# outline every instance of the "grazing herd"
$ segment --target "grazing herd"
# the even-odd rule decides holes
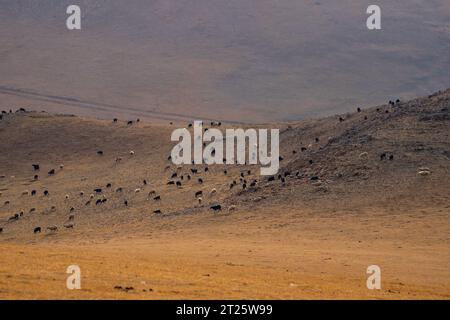
[[[202,168],[189,168],[188,173],[182,173],[183,167],[177,167],[176,171],[170,173],[167,183],[168,186],[174,185],[178,189],[183,189],[183,185],[189,183],[195,183],[199,186],[204,186],[205,180],[209,179],[207,175],[211,172],[207,166]],[[232,174],[227,170],[222,170],[224,176],[229,179],[225,186],[230,191],[240,187],[241,191],[249,189],[256,189],[262,181],[250,177],[252,174],[251,170],[240,170],[239,175],[233,179]],[[97,186],[92,189],[93,193],[89,195],[89,200],[83,202],[86,206],[90,206],[92,202],[97,206],[101,206],[108,202],[108,199],[104,193],[103,187]],[[194,198],[198,205],[202,206],[205,195],[211,199],[217,196],[221,196],[221,198],[226,198],[227,194],[224,195],[217,186],[208,191],[203,189],[195,191]],[[298,170],[293,176],[290,171],[286,171],[276,176],[270,176],[265,179],[265,183],[280,181],[283,187],[286,183],[286,179],[294,176],[297,178],[303,177]],[[70,215],[62,226],[67,229],[73,229],[75,226],[75,207],[71,206],[69,210]],[[52,225],[44,228],[40,226],[35,226],[33,230],[34,235],[40,233],[44,230],[49,233],[56,233],[58,230],[58,226]],[[123,187],[117,187],[115,190],[116,195],[122,198],[121,202],[126,207],[130,206],[130,202],[125,196]],[[156,190],[152,190],[147,193],[148,200],[158,203],[162,201],[161,194],[157,194]],[[39,173],[42,169],[40,163],[32,163],[32,169],[35,173],[33,177],[34,181],[39,180]],[[393,161],[395,156],[391,153],[384,152],[379,155],[379,161]],[[223,203],[213,202],[208,208],[213,212],[218,212],[223,210]],[[58,171],[52,167],[47,173],[48,178],[54,176],[64,169],[64,165],[60,163]],[[9,217],[8,222],[12,223],[18,221],[24,214],[23,210]],[[142,185],[134,189],[135,194],[140,194],[149,183],[146,179],[142,179]],[[21,196],[37,196],[38,190],[24,190]],[[421,168],[417,174],[424,176],[431,174],[429,168]],[[370,157],[368,152],[364,152],[359,155],[359,159],[366,160]],[[42,190],[43,197],[50,197],[50,191],[46,189]],[[309,177],[309,181],[316,181],[320,180],[319,176],[314,175]],[[152,213],[159,215],[163,213],[160,208],[155,208]],[[96,150],[96,154],[101,157],[105,155],[104,150]],[[104,185],[107,189],[112,189],[114,183],[109,182]],[[299,150],[304,153],[313,145],[309,144],[308,148],[303,146]],[[389,100],[389,105],[396,106],[401,102],[398,100],[394,102]],[[236,205],[230,205],[227,211],[236,211]],[[211,126],[221,126],[221,122],[211,122]],[[66,194],[64,198],[68,202],[72,200],[70,195]],[[85,195],[85,191],[79,191],[79,195],[82,199]],[[130,156],[135,156],[136,152],[132,150],[128,152]],[[11,201],[5,200],[3,206],[9,206]],[[310,166],[315,162],[311,159],[306,160]],[[123,161],[121,157],[116,157],[115,162]],[[29,213],[36,212],[36,208],[30,208]],[[168,164],[165,169],[171,169],[173,164]],[[134,121],[128,121],[126,125],[132,125]],[[4,227],[0,227],[0,233],[4,233]],[[320,139],[316,136],[315,143],[319,143]],[[339,122],[345,121],[345,118],[341,116]],[[362,112],[361,108],[357,107],[357,113]],[[52,206],[50,211],[55,211],[56,207]],[[292,154],[297,154],[297,150],[292,150]],[[278,160],[283,161],[284,159],[281,155]],[[115,117],[112,122],[116,123],[118,121]],[[171,162],[171,155],[166,159]],[[192,123],[187,126],[192,128]],[[138,118],[135,122],[139,122]]]

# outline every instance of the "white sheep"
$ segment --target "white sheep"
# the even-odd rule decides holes
[[[68,198],[69,200],[69,195],[67,193],[65,196],[66,201]]]
[[[228,207],[228,211],[235,211],[236,210],[236,206],[234,205],[232,205]]]
[[[198,199],[198,203],[201,204],[202,203],[202,199],[200,196]]]
[[[64,165],[62,164],[60,164],[60,169],[63,169],[64,167]]]
[[[217,192],[216,188],[213,188],[210,193],[210,195],[213,195],[217,193]]]
[[[135,152],[132,150],[129,152],[131,156],[135,155]]]
[[[94,194],[90,194],[90,199],[93,199],[95,197]]]
[[[135,193],[139,193],[141,190],[142,189],[139,188],[135,189]]]
[[[368,152],[362,152],[359,156],[359,158],[363,160],[367,160],[368,156]]]

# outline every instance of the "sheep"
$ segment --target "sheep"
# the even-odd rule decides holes
[[[35,212],[37,210],[35,208],[31,208],[29,211],[29,213]]]
[[[111,188],[112,187],[112,183],[107,183],[106,186],[106,188]]]
[[[55,173],[55,169],[51,169],[48,173],[48,175],[54,175]]]
[[[53,212],[56,211],[56,206],[52,206],[50,210]]]
[[[182,185],[183,184],[179,181],[177,181],[176,184],[176,186],[180,188]]]
[[[391,162],[394,158],[394,155],[391,154],[389,157],[389,159]]]
[[[156,196],[152,199],[155,201],[160,201],[161,200],[161,196],[159,195],[157,196]]]
[[[101,193],[102,191],[102,189],[101,188],[98,188],[94,189],[94,192],[97,193]]]
[[[361,108],[358,107],[357,110],[358,114],[359,113],[361,112]]]
[[[75,217],[74,215],[70,215],[68,219],[69,221],[73,221]]]
[[[132,150],[128,153],[132,156],[136,155],[134,154],[136,153]]]
[[[84,192],[82,191],[81,190],[79,194],[82,198],[84,196]]]
[[[61,165],[59,166],[61,170],[65,167],[64,166],[63,164],[59,164]]]
[[[122,159],[121,157],[116,157],[115,162],[119,162],[123,160]]]
[[[69,199],[69,195],[67,193],[65,196],[66,201],[67,200]]]
[[[69,212],[73,212],[75,209],[76,208],[72,207],[69,209]]]
[[[0,233],[4,232],[3,231],[3,228],[0,228]]]
[[[148,196],[151,196],[156,194],[156,191],[155,190],[151,190],[150,192],[149,190]]]
[[[97,152],[97,156],[98,155],[102,156],[104,153],[102,150],[98,150]]]
[[[95,197],[94,194],[90,194],[90,199],[93,199]]]
[[[36,180],[40,179],[39,178],[39,176],[38,175],[34,175],[33,179]]]
[[[58,230],[57,226],[51,226],[49,227],[48,227],[45,229],[51,232],[56,232]]]
[[[116,119],[115,117],[113,120],[113,123],[117,123],[118,121],[117,117]]]
[[[124,205],[127,206],[128,206],[128,200],[124,200]]]
[[[175,178],[176,176],[177,178],[177,173],[176,172],[171,175],[171,179]]]
[[[190,169],[192,173],[193,174],[194,174],[198,173],[198,169]]]
[[[123,191],[123,189],[124,188],[120,187],[116,189],[115,192],[118,193]]]
[[[202,199],[203,201],[202,197],[200,197],[197,199],[199,204],[201,205],[202,203]]]
[[[43,194],[45,195],[43,196],[49,196],[49,191],[48,190],[44,190]]]
[[[215,195],[217,192],[216,188],[213,188],[210,193],[210,195]]]
[[[195,196],[196,198],[203,195],[203,192],[201,191],[197,191],[195,194]]]
[[[89,199],[85,204],[85,206],[89,206],[91,202]]]
[[[203,179],[199,178],[198,177],[198,182],[199,184],[203,184]]]
[[[133,120],[132,122],[131,120],[127,122],[127,124],[128,126],[133,124]]]
[[[143,185],[147,185],[147,180],[145,178],[143,181]]]
[[[343,122],[344,120],[344,118],[340,117],[339,118],[339,122]]]
[[[160,214],[163,212],[159,209],[157,209],[152,212],[155,214]]]
[[[270,178],[269,176],[267,180],[268,182],[275,181],[275,177],[273,176],[270,176]]]
[[[32,164],[33,170],[35,171],[39,171],[40,169],[40,165],[38,164]]]
[[[22,192],[22,196],[28,195],[29,193],[29,191],[27,190],[25,190]]]
[[[168,181],[167,184],[168,185],[174,185],[175,183],[175,182],[171,180],[172,181]]]
[[[31,196],[35,196],[37,193],[37,191],[36,190],[32,190],[31,192]]]
[[[215,212],[217,211],[221,211],[222,208],[220,204],[216,204],[218,205],[214,205],[209,208],[211,209]]]
[[[363,160],[367,160],[368,156],[368,152],[362,152],[359,156],[359,158]]]
[[[427,176],[431,174],[431,170],[429,168],[425,167],[420,167],[422,168],[419,168],[418,174],[422,176]]]
[[[141,192],[141,190],[142,189],[138,188],[137,189],[136,188],[134,192],[137,193]]]
[[[103,204],[102,199],[97,199],[95,204],[98,205],[102,204],[102,202]]]
[[[236,206],[234,205],[232,205],[228,207],[228,211],[235,211],[236,210]]]
[[[73,229],[74,225],[73,223],[67,223],[63,225],[65,226],[64,227],[67,229]]]
[[[34,234],[41,233],[41,227],[35,227],[33,231]]]

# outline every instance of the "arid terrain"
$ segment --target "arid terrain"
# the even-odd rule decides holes
[[[189,126],[187,122],[136,122],[127,126],[128,118],[119,118],[118,122],[39,112],[21,111],[4,104],[0,108],[5,110],[0,123],[0,299],[263,299],[450,299],[450,89],[422,98],[383,105],[329,117],[296,122],[261,124],[260,127],[280,128],[281,168],[273,180],[259,175],[259,166],[186,165],[178,168],[167,159],[173,146],[169,135],[176,128]],[[366,268],[371,265],[381,266],[382,289],[368,291]],[[66,268],[74,264],[81,267],[81,290],[68,290]],[[222,210],[214,213],[210,206],[221,203]],[[195,196],[197,191],[203,191],[201,204]],[[236,124],[225,123],[220,128],[241,126]],[[182,186],[170,185],[168,181],[180,182]],[[33,164],[39,164],[39,170],[33,170]],[[41,226],[41,233],[32,232]],[[46,229],[55,226],[57,231]]]

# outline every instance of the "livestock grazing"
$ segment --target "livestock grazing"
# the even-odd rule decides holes
[[[73,212],[75,209],[76,208],[72,207],[69,209],[69,212]]]
[[[307,150],[307,148],[305,147],[301,147],[301,151],[303,152]]]
[[[36,180],[40,179],[39,178],[39,176],[38,175],[34,175],[33,179]]]
[[[210,193],[210,195],[213,195],[217,193],[217,192],[216,188],[213,188]]]
[[[98,188],[94,189],[94,192],[97,193],[101,193],[102,191],[102,189],[101,188]]]
[[[67,193],[65,196],[66,201],[68,198],[69,200],[69,195]]]
[[[143,185],[147,185],[147,180],[144,179],[143,181]]]
[[[222,209],[222,206],[219,204],[215,205],[214,205],[210,207],[214,212],[219,211]]]
[[[111,183],[107,183],[106,188],[111,188],[112,186],[112,184]]]
[[[235,211],[236,210],[236,206],[234,205],[232,205],[228,207],[228,211]]]
[[[172,174],[171,177],[172,179],[176,177],[177,177],[177,173],[176,172]]]
[[[85,203],[85,207],[86,206],[90,205],[91,201],[89,200]]]
[[[389,160],[393,160],[394,159],[394,155],[390,155],[389,158]]]
[[[46,229],[51,232],[56,232],[58,230],[57,226],[49,226],[51,227],[47,227]]]
[[[123,191],[123,189],[124,188],[120,187],[116,189],[115,192],[118,193]]]
[[[124,200],[124,205],[127,206],[128,206],[128,200]]]
[[[311,181],[315,181],[319,180],[319,177],[317,176],[311,176],[310,179]]]
[[[319,142],[319,138],[316,137],[315,140],[316,144],[317,143]]]
[[[0,228],[0,233],[4,232],[3,231],[3,228]]]
[[[190,169],[193,174],[197,174],[198,173],[198,169]]]
[[[90,194],[90,199],[93,199],[95,197],[94,194]]]
[[[32,166],[34,170],[35,171],[41,170],[40,169],[40,165],[38,164],[32,164]]]
[[[286,181],[284,177],[281,178],[281,183],[284,184],[285,184]]]
[[[183,184],[179,181],[177,181],[176,184],[177,187],[181,187],[182,185]]]
[[[138,189],[134,189],[136,190],[133,192],[138,193],[142,190],[140,188],[136,188]]]
[[[17,214],[15,214],[8,219],[8,221],[17,221],[19,218],[19,214],[15,213]]]
[[[35,227],[33,231],[34,234],[39,233],[41,233],[41,227]]]
[[[156,195],[153,199],[153,200],[158,201],[162,200],[161,199],[161,197],[159,194],[157,197]]]
[[[209,168],[207,167],[205,167],[204,172],[208,172]]]
[[[198,183],[201,184],[203,183],[203,179],[199,178],[198,179]]]
[[[155,214],[160,214],[163,212],[159,209],[157,209],[152,212]]]
[[[48,175],[54,175],[55,173],[55,169],[51,169],[48,173]]]
[[[98,205],[102,204],[102,199],[97,199],[95,204]]]
[[[97,153],[97,155],[102,155],[105,153],[101,150],[98,150]]]
[[[242,186],[242,188],[244,191],[247,187],[248,186],[244,183]]]
[[[82,191],[79,193],[81,197],[84,196],[84,192]]]
[[[339,117],[339,122],[343,122],[345,120],[341,117]]]
[[[358,113],[361,112],[361,108],[358,107],[357,110]]]
[[[135,155],[135,153],[132,149],[129,153],[131,156]]]
[[[195,197],[198,197],[203,195],[203,192],[202,191],[198,191],[195,193]]]
[[[397,99],[395,103],[398,104],[400,103],[400,99]]]
[[[22,193],[22,195],[28,195],[29,193],[29,191],[28,190],[24,190]]]
[[[310,160],[308,161],[310,165],[313,164],[313,160]]]
[[[49,196],[49,191],[48,190],[44,190],[43,194],[45,195],[43,196]]]
[[[191,180],[191,176],[189,175],[187,175],[187,179],[190,180]]]
[[[37,192],[36,190],[32,190],[31,193],[32,196],[35,196]]]
[[[368,157],[368,152],[362,152],[359,156],[360,159],[366,160]]]
[[[199,204],[201,204],[203,199],[201,198],[203,197],[200,197],[197,199]]]
[[[269,176],[271,177],[268,177],[267,181],[270,182],[275,180],[275,177],[273,176]]]
[[[22,217],[24,213],[23,211],[20,211],[19,216]]]
[[[51,209],[52,212],[56,211],[56,206],[52,206]]]
[[[115,162],[119,162],[123,159],[121,157],[116,157]]]
[[[173,185],[176,183],[173,181],[169,181],[168,180],[167,185]]]
[[[242,171],[240,174],[241,177],[244,177],[244,173]]]
[[[389,110],[385,110],[385,113],[388,114],[389,112]]]
[[[386,153],[382,153],[380,156],[380,160],[385,160],[386,158]]]
[[[227,170],[224,170],[223,172],[226,176],[228,172],[227,171]]]
[[[138,118],[137,117],[136,122],[140,122],[140,119]]]
[[[115,118],[113,120],[114,123],[118,122],[118,120],[119,119]]]
[[[364,116],[364,120],[367,120],[369,118],[366,116]]]
[[[61,163],[59,167],[61,168],[59,169],[61,169],[65,168],[64,167],[63,163],[62,165]]]
[[[31,208],[29,211],[29,213],[35,212],[37,210],[35,208]]]
[[[257,182],[255,180],[250,183],[250,187],[255,187]]]
[[[234,185],[232,182],[229,186],[230,191],[234,186]]]
[[[290,171],[286,171],[285,173],[284,171],[284,177],[290,176],[291,174],[291,172]]]
[[[294,150],[293,149],[292,154],[296,154],[297,152],[298,151]]]
[[[172,160],[172,157],[170,156],[168,156],[167,160],[170,161]]]
[[[184,180],[184,175],[181,175],[180,178],[182,180]]]
[[[133,124],[133,120],[132,122],[131,120],[127,122],[127,125],[132,125]]]
[[[192,123],[189,123],[188,126],[188,128],[191,128],[192,127]]]
[[[148,196],[151,196],[156,194],[156,191],[155,190],[151,190],[150,192],[149,190]]]
[[[279,156],[279,161],[283,161],[285,159],[281,156]]]
[[[73,223],[67,223],[63,225],[65,226],[64,227],[67,229],[73,229],[74,225]]]
[[[74,215],[70,215],[68,219],[69,221],[73,221],[75,217]]]

